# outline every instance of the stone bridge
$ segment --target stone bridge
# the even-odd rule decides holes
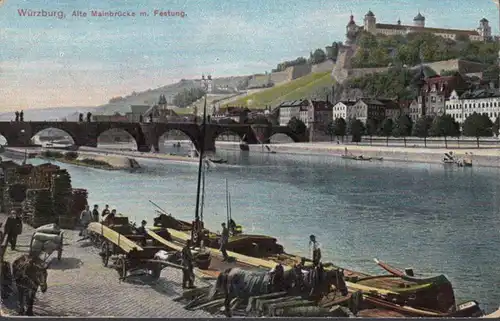
[[[215,141],[221,134],[232,133],[237,135],[248,144],[269,143],[271,137],[276,134],[285,134],[295,142],[307,142],[307,135],[297,135],[290,127],[282,126],[238,124],[207,124],[206,133],[204,137],[202,125],[191,123],[137,123],[115,122],[40,122],[0,122],[0,134],[5,137],[8,146],[17,147],[30,146],[32,137],[45,129],[59,129],[67,133],[73,140],[75,145],[82,146],[96,147],[100,135],[107,131],[114,129],[122,130],[133,136],[139,151],[159,151],[159,146],[162,135],[173,130],[180,131],[190,138],[198,150],[203,140],[207,151],[215,151]]]

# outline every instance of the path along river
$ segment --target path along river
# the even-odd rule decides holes
[[[219,155],[229,160],[229,165],[219,165],[208,173],[204,217],[208,227],[217,231],[226,217],[225,178],[229,180],[233,218],[250,233],[261,233],[276,236],[288,252],[307,254],[309,234],[316,234],[323,247],[323,256],[341,266],[364,271],[383,274],[373,261],[374,257],[401,267],[413,267],[417,273],[441,272],[446,274],[454,284],[458,301],[477,299],[487,311],[495,310],[500,303],[500,252],[498,248],[500,232],[500,169],[444,167],[440,165],[395,163],[391,162],[357,162],[324,156],[298,156],[274,154],[246,154],[238,152],[223,152]],[[90,204],[109,204],[120,212],[136,220],[146,219],[149,223],[156,214],[148,200],[152,200],[179,218],[190,220],[194,217],[197,165],[141,159],[142,171],[133,173],[105,171],[59,164],[70,171],[74,187],[88,188]],[[42,163],[39,159],[31,163]]]

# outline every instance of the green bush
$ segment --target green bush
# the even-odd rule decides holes
[[[42,154],[43,157],[52,158],[61,158],[65,156],[60,152],[47,150],[48,151],[43,151]]]
[[[86,158],[81,161],[81,162],[88,165],[101,166],[106,167],[110,167],[112,166],[108,163],[104,161],[92,159],[88,159]]]
[[[66,152],[64,156],[65,159],[68,160],[73,161],[71,160],[76,160],[78,157],[79,156],[77,152],[69,151],[71,152]]]

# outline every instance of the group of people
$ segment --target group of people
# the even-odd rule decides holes
[[[24,113],[22,109],[20,112],[16,111],[15,114],[15,122],[23,122],[24,120]]]
[[[22,233],[22,229],[23,225],[21,216],[16,210],[12,210],[10,215],[7,219],[5,223],[4,230],[4,235],[7,239],[7,244],[10,244],[11,250],[15,250],[17,242],[17,237]]]
[[[101,213],[99,211],[99,205],[95,204],[91,212],[88,205],[86,205],[84,210],[80,213],[80,236],[82,236],[84,229],[86,229],[91,222],[103,222],[105,223],[111,221],[115,217],[117,213],[116,209],[111,210],[107,203]]]
[[[87,112],[86,116],[86,120],[87,122],[91,122],[91,118],[92,114],[91,112]],[[83,119],[83,115],[84,117],[83,113],[80,113],[79,116],[79,122],[83,122],[84,121]]]

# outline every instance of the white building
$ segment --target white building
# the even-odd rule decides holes
[[[331,113],[332,114],[333,105],[328,101],[311,100],[303,99],[302,100],[288,101],[283,102],[278,106],[279,110],[279,118],[280,126],[287,126],[290,119],[294,117],[301,120],[309,129],[314,124],[316,128],[323,125],[327,125],[332,119]]]
[[[343,118],[345,121],[348,117],[348,109],[356,103],[356,101],[352,101],[346,100],[348,101],[340,101],[335,104],[333,108],[333,120],[337,119],[338,118]]]
[[[450,115],[459,123],[463,123],[467,117],[475,112],[479,114],[487,114],[493,123],[500,114],[500,92],[496,89],[480,89],[473,91],[467,91],[460,95],[454,90],[451,94],[448,101],[445,102],[445,113]]]

